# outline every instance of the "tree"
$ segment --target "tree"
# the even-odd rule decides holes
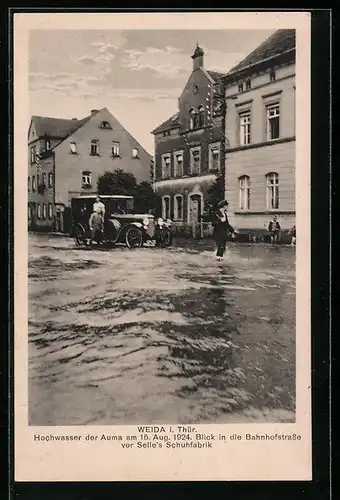
[[[159,198],[153,190],[152,186],[149,182],[143,181],[137,185],[135,197],[135,211],[141,213],[147,213],[151,210],[152,212],[156,212],[158,208],[159,202]]]
[[[225,178],[222,172],[217,177],[213,185],[208,189],[207,193],[208,195],[206,199],[204,219],[210,221],[212,213],[216,211],[218,207],[219,202],[224,199],[225,195]]]
[[[135,196],[137,188],[137,182],[135,177],[132,173],[125,172],[121,169],[117,169],[112,172],[106,172],[98,178],[97,185],[97,191],[99,195],[109,194],[114,195],[130,195]]]
[[[138,183],[134,175],[130,173],[125,172],[121,169],[117,169],[113,172],[106,172],[98,178],[97,187],[97,191],[99,195],[109,194],[114,195],[129,195],[134,197],[135,212],[140,213],[147,213],[151,210],[156,214],[159,212],[160,200],[153,190],[152,186],[149,182],[145,181]]]

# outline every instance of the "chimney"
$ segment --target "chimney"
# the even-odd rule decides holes
[[[92,109],[91,112],[91,116],[97,115],[96,114],[100,111],[98,109]]]
[[[194,53],[191,57],[193,60],[193,70],[203,67],[203,60],[204,52],[202,48],[201,49],[197,43],[197,45]]]

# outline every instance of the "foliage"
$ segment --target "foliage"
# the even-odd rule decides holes
[[[99,195],[109,194],[114,195],[114,194],[121,195],[130,195],[134,197],[135,205],[135,212],[140,213],[157,212],[159,211],[160,201],[158,196],[154,192],[152,186],[149,182],[145,181],[138,183],[134,175],[130,173],[125,172],[121,169],[117,169],[112,172],[106,172],[98,178],[97,187],[97,191]]]
[[[225,177],[221,172],[217,177],[213,185],[208,189],[207,194],[205,205],[204,216],[204,220],[208,221],[211,220],[212,213],[218,209],[218,203],[225,198]]]

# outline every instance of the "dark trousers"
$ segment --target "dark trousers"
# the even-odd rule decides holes
[[[226,249],[227,236],[227,232],[223,231],[215,231],[215,241],[217,249],[216,256],[219,257],[223,257],[224,253]]]

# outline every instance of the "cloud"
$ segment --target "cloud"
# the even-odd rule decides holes
[[[96,58],[92,56],[84,55],[85,56],[81,56],[78,60],[78,62],[83,64],[92,66],[96,64]]]
[[[142,52],[134,49],[125,50],[125,58],[124,56],[121,63],[123,68],[126,68],[131,71],[138,71],[149,70],[154,73],[156,77],[175,78],[182,77],[183,73],[187,71],[187,57],[178,49],[171,47],[167,47],[164,49],[153,47],[147,47],[146,51]]]

